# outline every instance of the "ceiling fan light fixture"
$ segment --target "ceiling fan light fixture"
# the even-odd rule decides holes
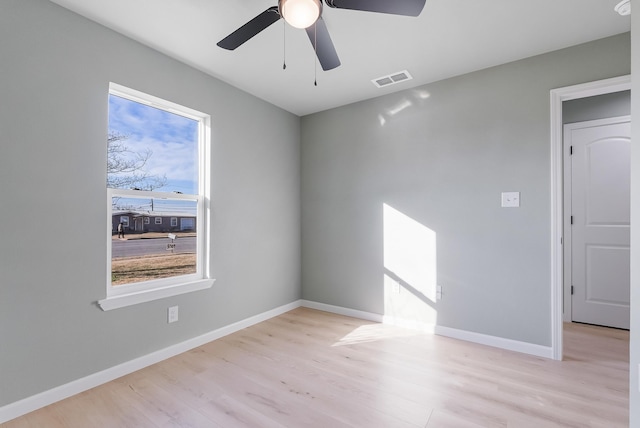
[[[279,0],[278,5],[280,13],[287,23],[296,28],[304,29],[309,27],[317,21],[322,11],[322,4],[321,0]]]

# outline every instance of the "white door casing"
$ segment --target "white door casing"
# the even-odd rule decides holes
[[[564,130],[565,148],[565,203],[567,211],[565,226],[565,281],[574,286],[570,304],[572,321],[582,322],[620,328],[629,328],[630,272],[629,244],[630,208],[630,120],[628,116],[566,125]]]
[[[631,75],[622,76],[553,89],[550,92],[550,161],[551,165],[550,176],[550,219],[551,223],[550,236],[550,272],[551,342],[550,357],[556,360],[563,360],[563,321],[567,320],[563,314],[570,312],[565,305],[571,301],[567,291],[571,287],[565,286],[564,273],[565,226],[563,222],[564,218],[563,157],[563,102],[571,100],[612,93],[631,89]]]

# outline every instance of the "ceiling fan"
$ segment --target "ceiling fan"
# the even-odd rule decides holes
[[[234,50],[282,18],[289,24],[296,28],[305,29],[322,67],[324,71],[334,69],[341,64],[322,16],[323,0],[278,0],[278,6],[270,7],[217,43],[219,47],[229,50]],[[426,0],[324,0],[327,6],[339,9],[346,9],[416,17],[420,14],[424,7]]]

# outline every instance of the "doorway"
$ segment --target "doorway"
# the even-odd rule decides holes
[[[563,102],[606,94],[610,94],[631,89],[631,75],[619,77],[562,88],[555,89],[551,91],[551,183],[551,319],[551,337],[552,357],[557,360],[562,360],[563,350],[564,290],[564,201],[563,178]]]
[[[564,124],[564,322],[578,322],[616,328],[629,329],[630,320],[630,180],[630,116],[622,116]],[[619,102],[628,113],[630,109],[629,92],[619,92]],[[601,115],[608,114],[605,108]]]

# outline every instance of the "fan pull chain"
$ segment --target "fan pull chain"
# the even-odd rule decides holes
[[[286,70],[286,25],[287,25],[285,20],[283,18],[283,70]]]
[[[318,87],[317,86],[317,64],[318,60],[317,53],[317,20],[315,24],[314,22],[314,51],[315,55],[314,68],[314,86]]]

